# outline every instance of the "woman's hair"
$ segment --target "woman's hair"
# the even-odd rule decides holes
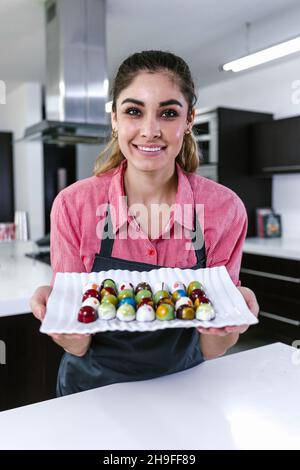
[[[183,59],[173,53],[157,50],[149,50],[136,53],[130,56],[120,65],[111,90],[112,100],[112,110],[116,112],[116,102],[121,92],[131,84],[139,72],[145,71],[151,73],[163,72],[166,71],[179,87],[188,104],[188,115],[190,115],[197,100],[194,84],[189,67]],[[97,176],[109,170],[118,166],[125,158],[120,150],[117,139],[112,136],[111,140],[100,154],[95,163],[94,172]],[[176,159],[179,165],[187,172],[195,172],[199,164],[198,148],[193,133],[184,135],[182,147]]]

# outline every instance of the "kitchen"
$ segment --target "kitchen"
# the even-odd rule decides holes
[[[182,16],[182,2],[176,1],[170,12],[169,2],[113,1],[106,2],[106,12],[99,16],[102,28],[94,28],[99,47],[93,52],[101,64],[101,77],[89,76],[88,83],[101,80],[103,91],[111,81],[119,64],[130,52],[153,48],[174,51],[186,59],[195,77],[198,99],[194,130],[204,159],[198,172],[233,189],[242,199],[247,209],[249,221],[248,236],[244,245],[240,280],[242,284],[254,290],[260,304],[260,322],[246,332],[224,358],[208,361],[205,370],[208,391],[216,373],[224,367],[237,388],[242,390],[232,370],[239,367],[240,380],[247,381],[249,369],[259,382],[252,384],[254,397],[267,377],[277,390],[297,389],[299,370],[290,360],[299,345],[300,307],[300,203],[297,197],[300,180],[299,134],[300,102],[299,52],[238,73],[221,71],[220,66],[229,61],[298,36],[300,15],[299,2],[278,0],[255,2],[233,0],[205,2],[185,1],[186,15]],[[97,95],[95,126],[88,126],[74,112],[81,108],[66,107],[63,120],[56,109],[57,77],[64,73],[65,87],[78,85],[74,70],[54,65],[64,63],[64,56],[54,56],[55,38],[60,38],[61,50],[70,51],[63,31],[71,32],[69,16],[61,16],[61,34],[48,30],[48,41],[45,35],[47,14],[49,25],[53,20],[53,2],[49,3],[45,18],[45,2],[14,0],[1,2],[0,13],[3,20],[0,67],[1,92],[0,101],[0,165],[1,222],[13,225],[16,212],[23,218],[16,228],[16,240],[0,242],[0,317],[1,362],[0,425],[26,428],[22,413],[29,421],[40,413],[47,419],[57,406],[65,420],[71,417],[73,406],[82,406],[79,395],[55,399],[55,384],[61,349],[46,336],[39,333],[39,322],[30,314],[29,299],[36,287],[51,283],[52,273],[49,264],[49,214],[54,197],[64,187],[91,175],[94,163],[109,133],[109,113],[105,113],[104,93]],[[228,439],[227,419],[221,419],[221,432],[215,448],[265,448],[282,447],[299,448],[299,411],[292,410],[292,396],[289,410],[282,406],[277,422],[268,407],[268,420],[274,423],[274,438],[260,442],[243,440],[238,423],[245,408],[229,420],[234,439]],[[272,208],[282,224],[280,237],[257,237],[257,208]],[[60,442],[49,434],[49,441],[25,441],[21,430],[18,439],[13,441],[8,432],[2,448],[73,448],[70,436]],[[122,384],[88,392],[92,405],[82,413],[91,413],[99,395],[109,408],[111,392],[117,401],[120,393],[131,394],[133,384]],[[159,393],[159,388],[180,387],[179,373],[152,383],[154,393]],[[147,448],[147,431],[136,441],[128,440],[124,448]],[[41,126],[49,121],[77,122],[76,126]],[[255,364],[269,364],[264,380],[255,369]],[[179,442],[171,439],[163,443],[164,448],[180,448]],[[117,406],[111,410],[109,429],[120,412]],[[252,424],[261,426],[260,439],[268,428],[261,418]],[[82,0],[72,12],[74,20],[81,17]],[[282,421],[283,411],[294,419],[290,427]],[[147,393],[147,382],[136,385],[142,395]],[[117,445],[107,438],[106,448],[121,448],[120,440]],[[254,406],[249,395],[241,406]],[[191,371],[186,376],[192,387],[195,379]],[[154,440],[149,443],[151,448],[163,448]],[[80,444],[93,449],[96,441]],[[144,411],[156,429],[149,409]],[[125,410],[122,420],[128,422],[130,414]],[[102,49],[106,46],[107,72]],[[178,33],[183,27],[186,35],[184,39]],[[221,385],[230,387],[229,379]],[[207,440],[202,448],[210,448]],[[286,433],[277,430],[282,425]],[[186,29],[187,17],[191,25]],[[277,358],[281,369],[276,369]],[[157,23],[157,10],[161,18]]]

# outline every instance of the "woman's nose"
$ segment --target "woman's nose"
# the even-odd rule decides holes
[[[160,136],[161,134],[160,124],[158,119],[156,118],[149,117],[143,121],[140,131],[141,136],[146,138],[148,139],[152,139]]]

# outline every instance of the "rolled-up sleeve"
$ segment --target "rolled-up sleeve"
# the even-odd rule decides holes
[[[80,256],[80,226],[78,220],[78,215],[70,203],[68,206],[61,192],[54,201],[51,212],[51,224],[50,243],[51,263],[53,274],[51,285],[53,285],[55,278],[56,272],[85,272],[86,270]]]
[[[214,239],[208,252],[207,266],[211,267],[225,265],[230,276],[235,285],[240,285],[239,276],[242,257],[243,244],[246,237],[248,224],[247,213],[244,204],[236,195],[229,205],[225,205],[220,212],[222,216],[218,222],[216,220],[216,227],[219,227],[218,234]]]

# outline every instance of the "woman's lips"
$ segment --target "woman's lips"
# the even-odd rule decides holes
[[[149,146],[145,145],[144,146],[140,146],[133,144],[132,144],[135,148],[140,154],[152,157],[153,156],[157,156],[162,154],[162,153],[166,148],[166,146],[153,145]]]

